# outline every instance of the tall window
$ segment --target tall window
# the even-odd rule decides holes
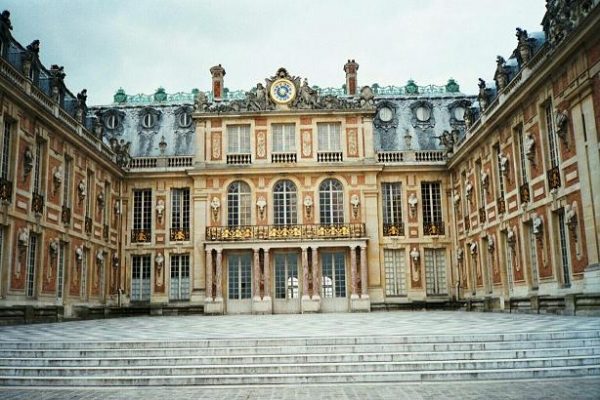
[[[280,253],[275,255],[274,261],[275,263],[275,299],[293,299],[298,298],[299,294],[298,263],[298,255],[295,253],[290,253],[282,254]]]
[[[483,185],[483,172],[481,162],[479,159],[475,164],[477,178],[479,182],[478,183],[479,193],[478,191],[479,197],[479,206],[481,207],[485,207],[486,203],[486,196],[485,191]]]
[[[229,125],[227,127],[228,149],[228,153],[233,153],[244,154],[251,153],[250,146],[250,125]]]
[[[80,297],[83,301],[87,300],[87,292],[88,270],[89,248],[84,248],[81,263],[81,278]]]
[[[536,242],[537,238],[533,232],[533,228],[530,226],[528,231],[529,233],[529,253],[531,269],[531,283],[532,289],[538,289],[538,270],[537,249]]]
[[[460,202],[461,204],[463,216],[467,217],[468,219],[469,213],[468,206],[468,202],[465,197],[464,199],[464,194],[466,191],[466,180],[467,182],[466,175],[466,171],[462,171],[461,174],[461,192],[462,190],[461,196],[464,200]]]
[[[37,265],[37,258],[38,236],[34,234],[30,234],[27,262],[26,285],[26,295],[30,297],[34,296],[35,292],[35,280]]]
[[[289,180],[280,180],[274,185],[273,194],[274,220],[274,225],[292,225],[297,224],[297,192],[295,184]]]
[[[189,188],[179,188],[171,190],[171,208],[172,212],[171,223],[171,228],[178,231],[180,230],[184,232],[189,236],[190,220],[190,192]]]
[[[344,253],[337,252],[335,253],[328,253],[324,252],[321,256],[322,264],[322,296],[325,298],[333,298],[346,297],[345,263],[344,257]]]
[[[447,294],[446,274],[445,257],[445,249],[424,249],[425,267],[426,293],[428,295],[443,295]]]
[[[527,184],[528,180],[528,176],[526,159],[526,151],[524,145],[523,135],[524,135],[523,131],[523,127],[520,125],[517,129],[515,133],[518,142],[518,146],[520,169],[521,185]]]
[[[43,151],[43,143],[41,140],[37,140],[35,145],[34,164],[34,172],[33,193],[37,194],[41,194],[43,182],[42,181],[42,173]]]
[[[247,254],[238,255],[234,254],[228,255],[228,299],[235,300],[251,299],[251,288],[252,284],[251,275],[251,256]]]
[[[10,156],[11,140],[13,123],[5,116],[4,119],[4,128],[2,134],[1,145],[0,152],[1,150],[0,161],[0,178],[4,180],[8,180],[10,175]]]
[[[189,254],[180,254],[176,255],[171,255],[170,281],[170,300],[188,300],[190,296],[190,269]]]
[[[443,229],[442,222],[441,197],[441,188],[439,182],[422,182],[421,186],[423,221],[423,225],[425,234],[442,234],[441,230]]]
[[[565,287],[570,287],[570,280],[569,251],[567,239],[567,235],[565,227],[565,218],[564,209],[560,209],[558,213],[558,222],[560,246],[561,258],[562,269],[563,275],[563,280]]]
[[[67,247],[67,243],[61,241],[58,249],[57,266],[58,264],[57,273],[57,286],[56,293],[59,300],[63,298],[64,286],[64,278],[66,267]]]
[[[512,293],[514,285],[513,265],[512,252],[508,242],[507,236],[505,233],[504,238],[504,246],[506,265],[507,282],[509,291]]]
[[[2,276],[5,263],[4,262],[4,246],[5,228],[2,226],[0,226],[0,276]]]
[[[108,225],[109,221],[109,217],[110,209],[109,207],[111,190],[109,182],[105,182],[104,189],[103,198],[104,196],[104,201],[102,213],[103,217],[103,225]]]
[[[72,181],[71,177],[72,175],[72,159],[66,155],[64,160],[63,177],[63,206],[67,208],[71,208],[71,199],[72,187],[71,189]]]
[[[550,158],[550,164],[551,168],[558,167],[559,163],[559,157],[557,143],[556,134],[554,124],[554,116],[552,102],[548,101],[545,106],[545,112],[546,126],[548,137],[549,154]]]
[[[342,152],[341,143],[341,127],[339,123],[317,123],[318,133],[318,151],[338,152]]]
[[[228,193],[228,226],[236,226],[251,225],[251,194],[249,185],[241,181],[236,181],[229,186]]]
[[[89,170],[87,172],[87,194],[85,208],[85,215],[87,218],[91,218],[92,216],[93,199],[94,195],[93,196],[94,190],[94,175],[93,171]]]
[[[505,190],[504,181],[504,176],[502,173],[502,168],[500,158],[501,153],[500,152],[500,145],[496,144],[494,147],[494,153],[496,161],[496,165],[497,187],[497,197],[504,197]]]
[[[132,265],[131,298],[134,301],[146,301],[150,300],[151,288],[151,255],[134,255],[132,258]]]
[[[343,186],[341,182],[335,179],[327,179],[320,184],[319,191],[320,217],[320,223],[327,225],[344,223],[344,199]]]
[[[295,129],[295,124],[272,124],[272,130],[273,152],[296,152],[295,136],[296,138]]]
[[[406,295],[406,274],[405,249],[384,249],[384,259],[386,283],[386,296],[399,296]]]
[[[384,224],[391,225],[398,225],[402,224],[402,187],[400,182],[395,182],[391,183],[382,183],[383,199],[383,212]]]
[[[152,193],[150,189],[144,189],[140,190],[134,190],[133,229],[136,230],[142,230],[150,232],[151,228],[152,200]]]

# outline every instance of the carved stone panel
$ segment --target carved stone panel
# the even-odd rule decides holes
[[[256,133],[256,159],[266,159],[267,151],[267,144],[266,131],[264,130],[257,130]]]
[[[222,142],[222,135],[221,131],[216,131],[211,133],[211,160],[215,161],[217,160],[221,160],[222,158],[222,148],[221,150]]]
[[[310,129],[303,129],[301,130],[302,152],[302,158],[311,158],[312,156],[312,130]]]
[[[347,130],[347,152],[349,157],[358,157],[359,155],[358,135],[357,130],[356,128],[350,128],[348,129]]]

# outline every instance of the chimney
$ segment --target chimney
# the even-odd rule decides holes
[[[344,66],[344,70],[346,73],[346,95],[351,96],[355,96],[357,92],[357,71],[359,67],[358,62],[357,64],[353,58],[347,62]]]
[[[224,90],[223,83],[223,78],[226,73],[224,68],[220,64],[209,68],[212,76],[212,85],[213,97],[214,101],[218,102],[222,100],[223,88]]]

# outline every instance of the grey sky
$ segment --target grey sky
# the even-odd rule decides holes
[[[311,85],[340,87],[344,82],[343,65],[349,57],[361,64],[358,72],[359,84],[404,85],[409,78],[419,84],[445,84],[449,77],[456,78],[463,93],[476,93],[478,76],[491,81],[497,53],[507,58],[516,45],[515,27],[520,26],[531,32],[541,30],[540,23],[545,10],[545,0],[315,0],[311,1],[257,0],[240,1],[158,0],[4,0],[3,7],[11,11],[14,35],[24,46],[36,38],[41,40],[41,58],[43,63],[64,65],[68,87],[74,92],[88,88],[88,104],[109,104],[116,89],[123,87],[128,94],[152,93],[161,85],[168,93],[195,89],[210,90],[210,66],[220,63],[226,68],[225,87],[248,90],[283,65],[293,75],[307,77]]]

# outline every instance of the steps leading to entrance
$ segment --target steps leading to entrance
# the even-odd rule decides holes
[[[168,341],[110,342],[0,342],[0,386],[73,386],[206,385],[301,384],[367,382],[520,379],[568,377],[600,375],[600,330],[583,330],[540,333],[520,333],[464,335],[320,337],[247,339],[241,338]]]

